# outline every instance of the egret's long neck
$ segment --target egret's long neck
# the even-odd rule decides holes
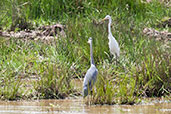
[[[92,64],[94,65],[93,53],[92,44],[92,40],[90,43],[90,51],[91,63]]]
[[[109,19],[108,28],[108,33],[111,34],[111,25],[112,21],[113,20]]]

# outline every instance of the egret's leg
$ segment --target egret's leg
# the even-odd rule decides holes
[[[115,54],[115,60],[116,66],[119,62],[118,59],[120,58],[116,55],[118,54]]]
[[[113,55],[110,53],[109,63],[112,63],[113,59]]]

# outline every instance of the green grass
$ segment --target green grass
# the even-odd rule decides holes
[[[57,53],[56,48],[55,46],[44,44],[40,42],[28,41],[24,41],[16,39],[7,39],[9,40],[4,42],[2,39],[0,54],[1,56],[0,64],[1,64],[0,70],[1,72],[0,76],[1,78],[1,85],[2,87],[0,95],[2,99],[7,99],[11,100],[21,98],[25,99],[27,98],[31,98],[31,96],[34,96],[34,98],[64,98],[68,96],[69,94],[73,93],[73,89],[70,82],[71,77],[69,77],[71,73],[69,69],[70,68],[70,64],[64,61],[62,57]],[[25,87],[26,86],[30,86],[28,91],[24,91]],[[24,81],[24,79],[33,80],[33,83],[31,80],[30,82]]]
[[[1,15],[0,27],[4,30],[12,28],[19,30],[21,30],[20,25],[26,24],[28,28],[34,28],[41,25],[54,24],[56,21],[66,25],[66,38],[57,38],[52,44],[47,44],[37,41],[25,41],[13,38],[6,40],[0,40],[0,76],[1,80],[0,84],[3,88],[0,91],[0,99],[43,98],[64,98],[75,92],[72,87],[71,80],[74,77],[83,77],[88,69],[90,61],[89,52],[89,45],[86,43],[90,35],[93,39],[93,52],[96,65],[99,71],[98,78],[94,92],[92,102],[94,104],[131,104],[139,102],[139,98],[144,97],[158,97],[170,95],[171,83],[170,77],[171,73],[170,58],[170,42],[168,42],[168,48],[166,48],[164,42],[156,41],[152,39],[148,39],[142,32],[145,27],[152,27],[158,30],[166,30],[170,31],[170,27],[163,28],[159,28],[155,25],[165,17],[171,17],[170,12],[171,8],[169,8],[155,0],[149,4],[141,3],[140,0],[127,0],[89,1],[70,0],[57,2],[54,0],[45,1],[47,0],[38,1],[32,0],[27,2],[27,0],[13,1],[13,6],[8,0],[4,0],[0,11]],[[117,65],[114,62],[110,61],[107,34],[107,28],[106,24],[100,25],[93,24],[93,20],[98,21],[103,18],[108,14],[111,15],[113,20],[112,25],[112,33],[120,44],[121,52],[121,56]],[[22,82],[23,78],[28,78],[33,75],[37,80],[28,84],[32,86],[27,92]],[[13,24],[12,21],[12,7],[15,7],[14,9],[18,9]]]

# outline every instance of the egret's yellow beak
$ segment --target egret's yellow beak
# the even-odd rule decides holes
[[[105,18],[100,21],[103,22],[108,19]]]

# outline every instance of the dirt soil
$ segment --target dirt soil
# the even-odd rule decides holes
[[[143,33],[144,34],[151,38],[155,38],[156,40],[163,41],[166,43],[170,41],[171,41],[171,32],[167,31],[169,30],[161,31],[156,30],[153,28],[144,28]],[[171,25],[171,18],[167,18],[169,19],[165,19],[165,21],[161,21],[160,23],[155,26],[159,28],[164,28],[169,27],[170,29]]]
[[[54,40],[55,37],[60,37],[58,36],[65,37],[66,37],[66,35],[64,31],[64,26],[60,24],[56,24],[54,25],[48,25],[39,27],[34,30],[28,30],[28,29],[21,31],[17,32],[11,31],[1,31],[0,29],[0,36],[7,37],[21,38],[25,40],[29,39],[34,40]]]
[[[158,31],[153,28],[144,28],[143,33],[147,35],[147,36],[151,38],[155,38],[156,40],[165,41],[166,42],[171,41],[171,33],[167,31]]]

